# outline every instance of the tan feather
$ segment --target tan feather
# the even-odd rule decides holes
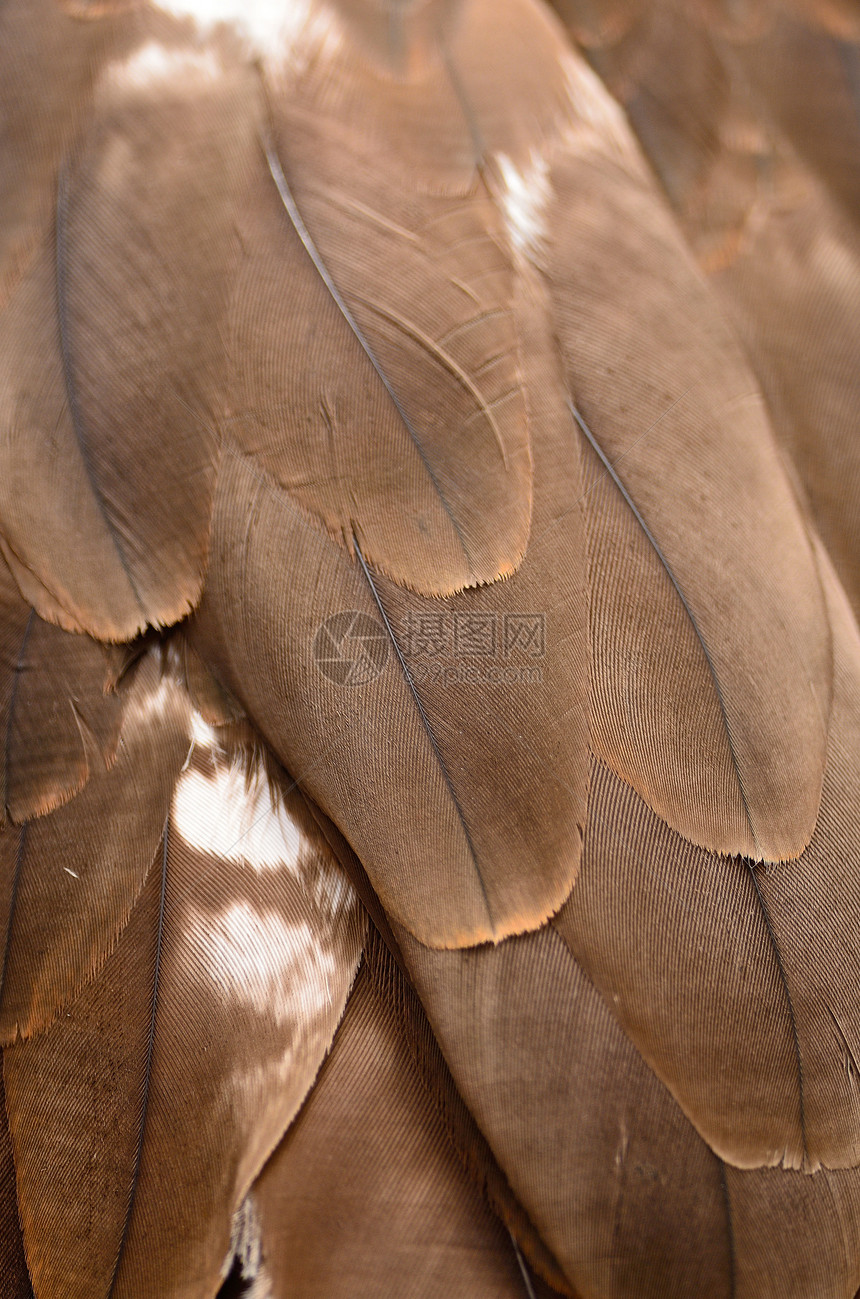
[[[302,1112],[254,1186],[252,1195],[263,1249],[261,1273],[269,1283],[273,1298],[369,1294],[423,1296],[463,1292],[476,1296],[522,1296],[522,1280],[511,1241],[466,1174],[447,1133],[435,1099],[415,1065],[419,1010],[378,939],[371,941],[331,1053]]]
[[[785,478],[754,379],[649,187],[586,140],[560,160],[552,176],[559,200],[551,218],[555,244],[552,265],[553,295],[571,386],[582,420],[628,492],[629,502],[608,486],[605,465],[594,461],[595,492],[587,497],[591,547],[595,752],[687,837],[711,849],[772,860],[799,856],[811,837],[820,798],[830,692],[830,653],[822,595],[802,517]]]
[[[440,603],[420,601],[346,556],[307,524],[302,514],[247,462],[230,458],[223,468],[213,523],[213,545],[223,558],[211,575],[193,634],[205,657],[219,665],[222,680],[263,723],[265,733],[283,761],[350,840],[387,910],[432,944],[444,946],[498,936],[539,923],[564,900],[575,876],[585,786],[582,607],[577,588],[580,529],[577,457],[567,441],[565,408],[551,398],[560,391],[551,353],[538,332],[529,336],[538,411],[555,438],[542,437],[535,449],[537,481],[546,485],[528,558],[511,580]],[[521,688],[500,694],[492,680],[473,685],[454,656],[454,620],[472,617],[496,629],[498,661],[523,678]],[[332,677],[346,646],[320,650],[325,621],[351,609],[363,614],[376,636],[373,679],[359,689]],[[502,659],[506,619],[530,615],[545,619],[545,654],[537,642]],[[566,700],[556,728],[534,727],[536,700]],[[286,569],[314,573],[313,584],[285,590],[269,559],[274,552]],[[438,644],[424,655],[410,631],[424,621]],[[241,519],[250,519],[241,551],[224,545]],[[238,604],[231,595],[240,571],[243,589],[260,603]],[[322,756],[337,751],[346,757],[337,770]],[[566,571],[558,571],[558,552],[566,554]],[[283,626],[283,639],[265,630]],[[288,637],[294,652],[283,656]],[[413,827],[404,841],[402,825]]]
[[[0,860],[4,890],[2,1001],[0,1005],[0,1030],[6,1043],[48,1026],[102,966],[133,910],[161,837],[174,781],[189,747],[187,702],[161,678],[156,659],[144,662],[127,696],[116,762],[110,770],[95,770],[79,796],[48,816],[0,831]],[[51,627],[52,637],[79,641]],[[40,742],[47,746],[51,737],[45,727]],[[80,706],[85,716],[90,701],[85,695]],[[100,693],[99,679],[90,686]]]
[[[26,1251],[37,1294],[213,1295],[230,1260],[230,1222],[245,1192],[303,1098],[333,1035],[358,960],[362,926],[350,887],[330,862],[294,794],[282,804],[259,760],[226,734],[223,748],[199,721],[197,743],[176,785],[165,837],[151,865],[145,890],[103,970],[47,1031],[6,1048],[4,1069]],[[182,1095],[194,1096],[192,1123],[178,1102]]]
[[[3,1279],[4,1293],[10,1299],[33,1299],[33,1293],[25,1260],[19,1220],[14,1159],[5,1106],[5,1096],[2,1092],[2,1078],[0,1078],[0,1153],[0,1275]]]
[[[286,6],[223,0],[69,0],[36,31],[15,0],[0,18],[0,160],[14,195],[0,217],[0,519],[5,825],[0,835],[4,1116],[0,1129],[0,1249],[19,1293],[38,1296],[232,1299],[293,1294],[559,1293],[574,1299],[851,1299],[860,1284],[860,1030],[857,1011],[859,635],[854,431],[856,398],[853,66],[857,18],[841,0],[558,1],[603,83],[539,0],[314,0]],[[56,69],[43,111],[25,101],[31,72]],[[367,924],[356,891],[379,926],[349,1001]],[[811,77],[809,126],[797,108],[804,69]]]
[[[0,558],[0,734],[2,738],[2,816],[20,822],[53,809],[82,789],[92,771],[111,766],[116,754],[120,725],[121,703],[111,687],[113,667],[105,647],[84,636],[71,636],[42,621],[21,597],[9,571]]]

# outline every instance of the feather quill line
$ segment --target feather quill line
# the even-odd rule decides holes
[[[798,1074],[799,1104],[799,1118],[803,1158],[805,1163],[807,1157],[807,1144],[805,1114],[805,1092],[803,1064],[797,1023],[787,977],[780,950],[767,905],[758,880],[754,863],[747,861],[748,868],[777,964],[778,972],[786,999]]]
[[[35,610],[31,608],[27,620],[19,651],[10,691],[6,731],[4,741],[3,798],[0,819],[4,816],[11,817],[8,801],[11,752],[11,736],[20,678],[24,668],[24,659],[35,616]]]
[[[359,325],[339,291],[301,215],[272,142],[268,135],[262,135],[261,140],[268,167],[284,208],[300,240],[329,293],[381,381],[413,443],[455,532],[470,570],[474,567],[463,535],[422,446],[419,437],[394,389],[376,358]]]
[[[353,545],[379,613],[394,649],[403,674],[411,693],[452,801],[457,812],[475,869],[490,926],[495,928],[490,902],[479,866],[477,852],[465,816],[421,698],[400,647],[357,539],[353,532]]]
[[[359,299],[368,309],[400,330],[436,359],[441,364],[475,401],[479,409],[478,413],[484,416],[491,428],[500,452],[505,470],[509,468],[508,459],[501,432],[488,404],[466,372],[442,346],[398,314],[387,310],[370,300],[363,298]],[[498,400],[506,400],[519,389],[514,388]]]
[[[36,612],[31,607],[23,635],[10,691],[6,733],[4,743],[3,804],[2,810],[7,816],[11,815],[6,801],[8,796],[11,747],[11,735],[20,677],[23,670],[25,653]],[[0,969],[0,1006],[3,1000],[21,873],[25,851],[27,823],[20,827],[9,905],[9,911],[3,948],[2,965]]]
[[[9,906],[9,912],[4,942],[2,962],[0,969],[0,1006],[2,1004],[11,945],[12,934],[19,888],[20,878],[24,857],[28,824],[24,823],[20,828]]]
[[[617,467],[653,429],[658,426],[684,398],[692,390],[692,386],[685,390],[643,432],[637,436],[611,464]],[[598,473],[588,487],[584,489],[569,508],[563,511],[549,524],[539,536],[534,539],[534,544],[540,541],[554,528],[578,507],[589,495],[603,478]]]
[[[736,1249],[731,1202],[725,1163],[719,1156],[715,1156],[719,1164],[721,1186],[726,1212],[726,1221],[729,1258],[730,1284],[729,1299],[735,1299],[737,1282],[736,1257]]]
[[[300,789],[304,794],[303,783],[307,776],[319,766],[327,758],[334,748],[338,741],[334,741],[326,747],[294,778],[290,782],[281,792],[285,796],[295,789]],[[227,446],[224,450],[245,466],[249,474],[258,480],[263,488],[271,491],[273,487],[272,481],[260,471],[258,467],[249,462],[235,450]],[[233,851],[252,830],[268,816],[268,812],[264,811],[242,832],[231,846],[229,852]],[[372,590],[376,599],[377,607],[382,608],[365,564],[365,572]],[[295,504],[290,499],[283,502],[283,508],[295,510]],[[386,623],[389,627],[389,632],[393,639],[393,633],[386,617]],[[382,610],[383,619],[386,615]],[[281,497],[286,495],[281,491]],[[251,524],[249,515],[249,529]],[[361,559],[364,564],[363,555]]]
[[[512,1232],[509,1229],[509,1234],[527,1295],[529,1299],[536,1299],[536,1297],[527,1265],[517,1242]]]
[[[83,424],[74,377],[68,324],[66,287],[68,278],[66,240],[69,199],[68,160],[64,159],[58,175],[55,252],[57,308],[63,375],[68,405],[79,453],[92,494],[102,517],[135,601],[143,617],[143,625],[147,622],[145,606],[130,569],[115,526],[111,519],[103,496],[96,479],[83,431]]]
[[[704,655],[714,687],[729,746],[732,762],[739,788],[745,814],[757,853],[761,854],[731,733],[723,695],[714,663],[691,607],[671,567],[660,546],[612,464],[600,446],[574,403],[569,400],[568,406],[577,424],[630,509],[653,549],[680,600]]]
[[[633,514],[655,552],[683,606],[704,654],[714,686],[742,799],[744,809],[757,852],[760,852],[732,739],[723,697],[715,666],[691,608],[660,546],[615,470],[573,402],[569,400],[568,405],[579,427]],[[746,863],[777,965],[778,973],[786,1001],[798,1074],[799,1106],[799,1118],[804,1161],[807,1155],[804,1094],[804,1075],[797,1023],[786,972],[768,908],[757,877],[755,863],[745,858]]]
[[[143,1100],[130,1194],[121,1238],[107,1297],[111,1299],[114,1293],[129,1233],[140,1176],[150,1094],[150,1088],[155,1037],[160,968],[163,942],[169,839],[169,814],[163,832],[160,898],[156,937],[155,962],[150,1019],[148,1034],[147,1051],[143,1083]]]

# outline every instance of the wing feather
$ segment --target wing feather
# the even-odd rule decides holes
[[[174,774],[171,807],[164,838],[149,856],[145,888],[108,959],[54,1023],[4,1051],[4,1072],[26,1254],[38,1293],[212,1296],[229,1264],[231,1221],[253,1180],[300,1104],[331,1041],[358,962],[363,926],[351,889],[327,853],[297,794],[278,790],[276,768],[269,769],[241,731],[214,735],[199,718],[194,747],[182,772]],[[194,1095],[193,1123],[180,1098]]]

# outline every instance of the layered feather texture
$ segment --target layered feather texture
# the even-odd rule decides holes
[[[860,606],[860,581],[857,568],[860,494],[852,393],[856,354],[857,234],[857,95],[858,25],[852,6],[806,3],[683,6],[668,0],[646,8],[625,2],[614,7],[559,0],[557,7],[618,99],[622,102],[702,268],[712,277],[751,357],[772,415],[774,432],[793,459],[819,528],[857,611]]]
[[[49,816],[6,826],[0,837],[4,879],[9,885],[4,907],[5,958],[0,1022],[5,1042],[45,1028],[101,966],[138,899],[162,835],[173,783],[187,751],[187,708],[159,678],[153,662],[143,666],[128,696],[116,764],[108,771],[96,772],[78,797]]]
[[[578,461],[559,446],[539,450],[535,471],[547,488],[534,522],[541,530],[518,573],[508,581],[439,602],[423,601],[372,570],[360,551],[352,562],[337,544],[308,525],[305,515],[246,460],[230,457],[221,475],[213,522],[213,540],[224,559],[213,572],[191,630],[193,642],[255,717],[282,760],[348,837],[387,910],[424,940],[442,947],[494,937],[539,923],[566,898],[577,870],[586,785],[585,633],[581,572]],[[575,566],[549,583],[554,548],[569,539]],[[307,585],[285,586],[282,572],[308,573]],[[550,716],[560,689],[567,702],[560,716]],[[561,387],[550,365],[548,398]],[[555,406],[554,427],[566,419],[563,407]],[[229,544],[241,527],[242,545]],[[281,631],[264,637],[263,626]]]
[[[116,763],[58,812],[0,833],[5,877],[10,883],[2,997],[4,1036],[3,1071],[24,1250],[35,1294],[213,1295],[231,1259],[231,1221],[248,1187],[300,1104],[332,1038],[357,966],[363,925],[351,887],[330,854],[294,787],[281,779],[240,722],[214,729],[193,708],[171,661],[149,651],[129,687]]]
[[[2,735],[2,804],[0,820],[10,818],[18,822],[53,809],[83,788],[93,770],[111,766],[116,756],[122,705],[114,686],[119,659],[90,638],[66,636],[39,618],[21,596],[9,569],[0,561],[0,731]]]
[[[539,1],[223,0],[8,0],[0,19],[0,331],[0,1035],[3,1049],[0,1200],[2,1282],[14,1297],[415,1295],[853,1299],[860,1285],[860,948],[860,652],[856,472],[856,18],[834,0],[752,5],[558,1],[565,29]],[[805,116],[784,84],[798,67],[816,84]],[[50,82],[41,104],[28,88],[35,74]]]
[[[352,1295],[359,1276],[366,1293],[416,1295],[463,1292],[518,1297],[524,1293],[513,1242],[471,1181],[445,1121],[438,1078],[439,1062],[430,1062],[435,1044],[415,1000],[378,938],[370,944],[335,1043],[306,1106],[253,1188],[252,1203],[260,1225],[261,1271],[275,1296]]]

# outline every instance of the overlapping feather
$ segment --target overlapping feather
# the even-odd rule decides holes
[[[448,1133],[435,1096],[417,1061],[428,1051],[421,1037],[430,1033],[390,957],[377,938],[369,946],[332,1051],[301,1114],[255,1184],[252,1202],[258,1219],[262,1254],[260,1269],[274,1296],[352,1295],[359,1277],[366,1293],[416,1295],[465,1292],[515,1297],[524,1294],[512,1240],[471,1183]]]
[[[854,426],[858,246],[856,195],[858,191],[856,88],[858,37],[856,14],[850,5],[810,3],[684,6],[667,0],[647,8],[624,3],[624,24],[616,23],[614,10],[566,0],[557,7],[626,111],[704,270],[712,276],[748,350],[772,415],[774,431],[793,460],[819,529],[857,613],[860,604],[858,560],[860,482]]]
[[[335,1030],[359,957],[362,927],[354,895],[297,795],[267,764],[242,725],[209,726],[193,709],[171,663],[158,650],[147,653],[127,689],[117,761],[57,812],[0,831],[8,898],[2,1002],[4,1080],[23,1246],[36,1295],[213,1295],[230,1261],[232,1219],[252,1181],[304,1097]],[[7,1231],[4,1246],[12,1260],[17,1247]]]
[[[17,66],[1,88],[3,166],[15,198],[0,215],[0,612],[4,815],[1,833],[5,1116],[0,1145],[2,1251],[13,1294],[214,1296],[230,1268],[261,1293],[553,1292],[575,1295],[852,1296],[858,1285],[857,773],[860,636],[840,581],[856,600],[857,535],[843,480],[852,476],[854,179],[845,169],[856,24],[838,4],[751,7],[560,3],[558,9],[627,110],[659,185],[618,107],[537,0],[438,0],[403,11],[365,0],[287,7],[175,1],[46,7],[43,29],[13,0],[0,21],[23,66],[57,70],[57,94],[31,114]],[[813,103],[832,144],[816,152],[779,75],[805,58],[839,72]],[[372,941],[337,1043],[305,1110],[249,1196],[249,1190],[309,1091],[346,1002],[365,930],[349,871],[403,970]],[[720,296],[707,285],[666,208],[666,195]],[[506,640],[508,619],[532,620],[531,641]],[[111,660],[97,641],[127,641],[147,635]],[[837,348],[816,325],[844,321]],[[764,202],[757,159],[777,181]],[[389,1209],[402,1234],[386,1251]]]

